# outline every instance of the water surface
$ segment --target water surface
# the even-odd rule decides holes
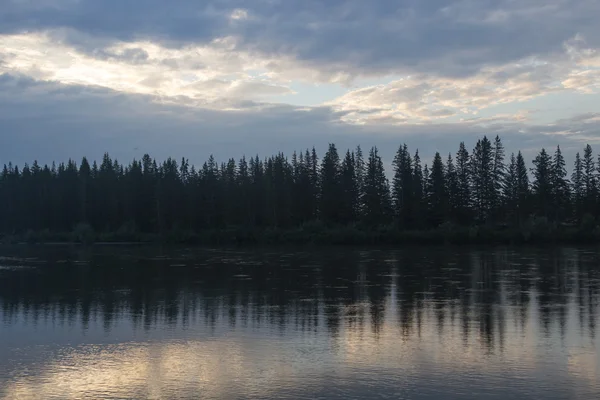
[[[596,322],[599,314],[600,252],[591,248],[521,249],[416,248],[392,250],[275,250],[251,251],[112,247],[0,247],[0,399],[204,398],[243,399],[370,399],[481,399],[535,398],[544,399],[600,399],[600,361]]]

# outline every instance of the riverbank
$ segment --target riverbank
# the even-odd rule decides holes
[[[240,246],[298,244],[333,245],[384,245],[417,244],[437,245],[444,244],[462,245],[525,244],[587,244],[600,243],[600,229],[585,229],[581,227],[564,226],[558,227],[540,227],[532,229],[498,228],[493,229],[482,227],[460,227],[447,225],[433,230],[400,230],[389,227],[383,227],[376,229],[362,229],[355,227],[342,227],[332,228],[311,226],[294,229],[260,229],[226,228],[218,230],[195,231],[175,230],[162,234],[134,232],[111,232],[95,233],[88,229],[77,228],[72,232],[29,231],[22,234],[0,235],[0,244],[9,244],[24,243],[31,244],[68,243],[80,243],[91,244],[95,243],[126,244],[155,243],[197,245],[236,245]]]

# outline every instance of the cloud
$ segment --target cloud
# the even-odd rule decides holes
[[[477,73],[481,68],[508,63],[533,55],[545,55],[560,51],[564,42],[580,33],[595,49],[600,45],[600,26],[596,23],[600,10],[600,3],[594,0],[521,0],[441,0],[419,1],[412,0],[367,2],[360,0],[252,0],[213,0],[200,3],[190,0],[180,0],[174,4],[156,0],[108,0],[100,3],[92,0],[48,0],[41,2],[4,1],[0,18],[0,32],[7,34],[65,29],[114,42],[150,41],[171,47],[208,44],[219,38],[235,37],[237,50],[263,54],[267,57],[289,56],[308,68],[317,67],[331,75],[346,73],[352,76],[421,71],[448,76],[463,76]],[[73,35],[65,38],[89,51],[95,46],[80,41]]]
[[[248,11],[244,9],[234,9],[231,13],[230,18],[233,20],[244,20],[248,19]]]
[[[328,103],[335,108],[346,112],[345,121],[355,123],[380,123],[384,117],[391,123],[422,122],[455,116],[475,114],[484,109],[503,104],[517,103],[553,93],[569,91],[584,93],[598,93],[600,89],[600,70],[594,67],[596,52],[589,49],[580,49],[575,57],[571,47],[567,43],[565,53],[546,59],[530,57],[514,63],[484,68],[475,75],[461,78],[452,78],[423,73],[410,76],[387,83],[353,90]]]
[[[377,145],[386,163],[390,163],[398,146],[405,141],[412,151],[419,149],[425,161],[429,162],[435,151],[456,153],[459,141],[465,141],[470,148],[484,133],[490,136],[501,135],[509,152],[523,149],[529,161],[541,147],[552,148],[559,143],[566,151],[567,163],[588,142],[593,145],[600,143],[600,114],[592,113],[556,121],[551,124],[530,124],[524,114],[469,119],[451,123],[359,125],[340,123],[345,114],[328,107],[298,107],[269,103],[247,102],[243,106],[226,111],[172,103],[160,103],[151,95],[127,94],[103,88],[74,85],[67,86],[54,82],[39,82],[31,78],[0,74],[0,161],[22,163],[37,159],[43,163],[85,156],[98,160],[106,150],[122,161],[140,157],[146,152],[159,159],[187,157],[194,164],[203,163],[211,153],[220,161],[233,157],[257,155],[266,156],[282,151],[287,154],[314,146],[321,156],[331,141],[343,150],[361,145],[366,149]]]
[[[231,44],[227,39],[217,40],[205,46],[194,46],[178,49],[169,49],[150,42],[119,42],[86,54],[56,39],[56,34],[22,34],[18,35],[0,35],[0,55],[3,60],[0,71],[23,74],[39,80],[53,81],[65,84],[90,85],[136,94],[147,94],[170,98],[190,98],[207,107],[223,102],[290,94],[295,93],[272,74],[268,76],[260,75],[270,60],[254,59],[247,53],[231,51]]]

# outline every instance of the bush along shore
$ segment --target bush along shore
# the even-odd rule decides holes
[[[600,243],[600,228],[589,217],[586,224],[575,226],[566,224],[560,225],[553,224],[544,219],[537,218],[529,221],[518,229],[509,226],[489,227],[476,226],[470,227],[461,227],[446,222],[436,229],[401,231],[392,226],[383,226],[376,229],[367,229],[355,226],[337,227],[327,227],[319,223],[313,223],[294,229],[279,229],[275,228],[261,229],[228,228],[200,231],[173,230],[162,234],[143,233],[123,230],[115,232],[96,233],[88,224],[79,224],[72,232],[58,233],[43,231],[0,236],[0,244],[30,244],[67,243],[91,245],[95,243],[114,244],[118,243],[139,244],[161,243],[166,244],[245,246],[266,245],[392,245],[414,244],[419,245],[485,245],[490,244],[521,245],[534,244],[538,245],[553,244],[587,244]]]

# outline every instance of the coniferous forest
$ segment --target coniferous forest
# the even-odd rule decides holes
[[[83,158],[79,164],[74,161],[42,166],[35,162],[21,166],[5,165],[0,178],[0,231],[4,241],[165,241],[185,243],[304,243],[309,242],[351,244],[418,242],[429,243],[448,242],[459,243],[576,241],[600,241],[597,217],[600,213],[600,156],[596,162],[590,145],[577,154],[570,179],[560,147],[550,152],[543,148],[528,166],[521,153],[506,155],[500,137],[493,141],[483,136],[470,151],[461,142],[457,152],[443,155],[437,153],[429,164],[405,145],[400,146],[393,161],[391,181],[375,146],[364,155],[360,147],[340,153],[333,143],[321,159],[314,149],[294,153],[290,159],[281,153],[264,159],[258,157],[235,159],[219,164],[212,156],[198,169],[185,159],[159,162],[146,155],[125,165],[105,154],[100,163]]]

